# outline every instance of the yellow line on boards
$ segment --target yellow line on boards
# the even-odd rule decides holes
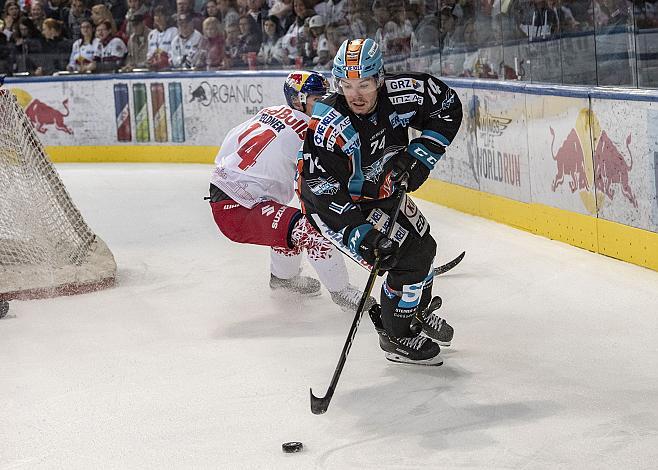
[[[464,212],[493,220],[552,239],[562,241],[572,245],[658,271],[658,233],[632,227],[592,216],[580,214],[536,203],[525,203],[430,178],[414,196]]]
[[[117,145],[115,146],[49,146],[45,149],[51,160],[56,163],[69,162],[144,162],[155,163],[159,162],[168,163],[212,163],[220,147],[212,146],[157,146],[135,145]]]

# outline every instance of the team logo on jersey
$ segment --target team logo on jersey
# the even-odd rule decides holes
[[[412,118],[416,113],[416,110],[408,113],[398,114],[396,111],[389,115],[389,119],[391,124],[393,128],[400,126],[404,127],[408,127],[409,123]]]
[[[331,177],[327,178],[317,177],[319,178],[307,179],[306,181],[310,189],[315,195],[319,196],[324,194],[333,195],[337,193],[340,188],[340,184],[335,178]]]
[[[376,161],[371,165],[364,168],[363,171],[364,178],[365,180],[373,183],[377,183],[381,175],[384,171],[384,167],[387,162],[400,150],[404,148],[403,146],[392,146],[387,148],[383,156]]]
[[[422,105],[424,101],[424,97],[418,94],[412,93],[398,96],[389,97],[392,104],[400,104],[416,102],[420,105]]]
[[[261,214],[265,216],[270,216],[275,212],[275,208],[274,207],[270,205],[266,205],[261,208]]]
[[[396,79],[391,79],[385,81],[387,89],[389,93],[393,93],[403,91],[411,91],[419,93],[424,93],[424,85],[423,81],[418,80],[411,78],[400,78]]]

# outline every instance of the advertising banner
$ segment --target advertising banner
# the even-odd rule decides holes
[[[597,206],[595,197],[594,172],[591,156],[590,113],[588,96],[585,92],[582,97],[558,96],[531,94],[526,95],[528,119],[528,141],[532,199],[533,202],[592,216],[596,216]]]
[[[594,185],[597,195],[598,217],[604,219],[638,228],[654,231],[658,231],[658,221],[656,217],[656,184],[655,153],[658,149],[656,145],[656,115],[658,111],[658,101],[633,100],[629,94],[628,99],[609,99],[593,97],[591,101],[591,127],[594,175]]]
[[[169,78],[168,74],[141,77],[134,74],[130,76],[95,80],[67,79],[55,81],[9,83],[5,86],[14,93],[46,146],[105,146],[138,144],[143,145],[176,145],[219,146],[222,138],[233,126],[253,115],[264,106],[285,101],[281,91],[282,76],[251,76],[247,79],[237,76],[199,77],[180,75]]]

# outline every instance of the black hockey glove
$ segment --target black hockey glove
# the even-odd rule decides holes
[[[381,257],[380,266],[380,270],[385,271],[389,270],[397,264],[400,246],[399,243],[388,238],[382,233],[375,229],[370,229],[363,238],[359,246],[359,251],[364,259],[372,266],[374,264],[377,257]]]
[[[430,172],[429,168],[420,161],[409,154],[406,149],[398,153],[394,158],[392,179],[394,183],[399,182],[405,173],[408,175],[407,180],[407,190],[411,192],[415,191],[426,181],[429,176]]]

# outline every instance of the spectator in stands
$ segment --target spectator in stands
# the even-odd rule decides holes
[[[410,22],[406,17],[404,6],[400,3],[388,4],[388,11],[390,16],[390,20],[386,22],[383,28],[379,28],[375,34],[375,40],[380,46],[384,55],[401,55],[408,56],[411,46],[411,40],[413,33],[413,27]]]
[[[376,23],[377,31],[383,31],[386,25],[391,19],[391,14],[389,10],[387,2],[384,0],[375,0],[372,5],[372,14],[374,19]],[[382,47],[381,43],[377,43]],[[376,43],[378,41],[375,39]]]
[[[43,2],[46,17],[62,21],[65,25],[68,14],[67,0],[43,0],[44,4]]]
[[[348,25],[339,25],[329,24],[325,29],[325,34],[328,41],[327,45],[329,50],[329,55],[334,58],[336,54],[341,45],[345,40],[350,39],[350,29]]]
[[[12,73],[11,51],[11,47],[9,42],[4,34],[0,34],[0,74],[5,75]],[[4,25],[2,20],[0,20],[0,25],[3,29]]]
[[[275,67],[281,65],[281,58],[282,54],[280,37],[278,25],[278,17],[271,15],[263,22],[263,38],[259,52],[257,57],[258,63],[267,67]]]
[[[262,27],[264,21],[268,16],[269,8],[265,5],[263,0],[247,0],[248,11],[247,12],[254,20],[257,26],[258,34],[261,35]]]
[[[51,75],[57,71],[61,71],[66,69],[67,61],[71,47],[71,42],[63,37],[64,29],[62,21],[51,18],[47,18],[43,23],[43,34],[44,38],[42,51],[45,56],[41,62],[39,67],[35,73],[37,75]]]
[[[121,24],[124,18],[128,8],[127,5],[126,0],[102,0],[103,3],[107,8],[113,20],[115,27],[116,32],[117,25]],[[127,37],[121,36],[125,43],[127,41]],[[98,2],[100,0],[94,0],[94,2]]]
[[[372,11],[368,8],[365,0],[348,0],[349,20],[350,29],[351,33],[351,37],[373,37],[379,26],[373,15]],[[374,3],[373,6],[377,5],[381,10],[382,0],[379,0],[379,3]]]
[[[629,25],[631,20],[631,14],[629,4],[624,0],[593,0],[594,12],[594,21],[597,26],[622,26]]]
[[[288,64],[295,63],[297,57],[303,57],[304,53],[304,46],[306,41],[305,28],[305,21],[316,14],[312,7],[313,0],[293,0],[293,7],[296,17],[295,21],[291,26],[281,40],[281,46],[287,58]]]
[[[143,0],[127,0],[128,10],[122,23],[119,29],[122,37],[130,38],[133,32],[131,19],[136,15],[140,15],[143,19],[144,25],[149,31],[153,26],[153,19],[148,8],[144,5]]]
[[[143,69],[148,67],[147,59],[148,45],[148,39],[151,29],[146,26],[145,17],[140,14],[135,14],[130,17],[130,29],[132,32],[127,45],[128,53],[126,57],[126,62],[122,70],[125,71],[130,71],[134,69]]]
[[[333,60],[333,56],[329,57],[329,52],[328,41],[325,34],[325,26],[324,17],[320,15],[315,15],[309,19],[310,43],[310,49],[308,56],[310,59],[310,63],[314,66],[321,66],[323,69],[330,59]]]
[[[42,33],[42,25],[44,20],[46,19],[45,10],[41,1],[35,0],[31,2],[30,10],[30,14],[29,16],[37,30]]]
[[[201,13],[204,18],[215,17],[217,18],[219,14],[219,10],[217,6],[217,0],[207,0],[202,9]]]
[[[224,68],[225,64],[225,35],[224,28],[219,19],[213,16],[205,19],[203,23],[203,38],[199,46],[195,68],[205,70],[214,70]]]
[[[240,33],[239,44],[239,53],[241,61],[241,67],[249,63],[248,58],[250,53],[251,54],[256,57],[261,45],[261,29],[254,19],[253,16],[248,13],[241,16],[239,22]]]
[[[18,20],[18,31],[13,34],[11,39],[12,45],[11,53],[12,57],[11,61],[14,65],[14,73],[33,73],[38,67],[34,59],[34,55],[42,52],[43,44],[43,38],[32,22],[28,17],[24,16]]]
[[[111,12],[105,4],[96,4],[91,9],[91,18],[96,30],[100,24],[105,21],[109,21],[111,26],[111,35],[117,34],[117,27]]]
[[[269,16],[275,16],[279,19],[278,34],[282,37],[294,22],[296,18],[293,8],[293,0],[276,0],[269,12]]]
[[[178,32],[172,41],[170,61],[172,67],[189,69],[193,68],[197,61],[196,57],[202,37],[202,34],[194,28],[194,18],[184,14],[179,14],[177,22]]]
[[[2,31],[7,40],[7,45],[11,39],[14,32],[18,30],[18,23],[21,16],[20,8],[18,2],[13,0],[9,0],[4,4],[2,19],[3,17],[4,25]]]
[[[226,33],[225,50],[225,63],[227,68],[237,67],[240,61],[239,50],[240,29],[238,23],[232,23],[225,29]]]
[[[80,23],[80,31],[81,37],[74,42],[72,48],[67,69],[68,71],[90,72],[93,70],[94,56],[95,52],[98,47],[98,40],[95,38],[93,25],[90,19],[83,19]]]
[[[98,40],[97,48],[94,57],[94,63],[93,70],[98,73],[116,72],[123,64],[127,52],[127,48],[123,40],[117,37],[112,34],[112,23],[109,19],[100,22],[96,27],[96,36]]]
[[[593,23],[592,0],[563,0],[563,6],[569,9],[569,10],[576,21],[578,30],[583,31],[591,30],[593,27]]]
[[[555,30],[552,32],[556,35],[560,35],[564,31],[577,31],[577,23],[568,7],[564,7],[560,6],[560,0],[547,0],[547,8],[554,13],[557,20],[557,24]]]
[[[446,35],[441,31],[445,12],[445,18],[451,23],[450,27],[454,30],[454,24],[451,7],[447,6],[432,14],[424,15],[415,28],[415,41],[412,48],[412,54],[418,55],[438,50],[442,47],[441,37]]]
[[[347,0],[328,0],[326,3],[325,21],[327,25],[345,25],[348,23],[347,10]]]
[[[172,44],[174,38],[178,33],[176,27],[171,26],[170,21],[170,17],[163,6],[159,6],[154,9],[154,29],[149,33],[148,40],[147,62],[150,69],[155,70],[160,70],[168,68],[170,64],[170,60]]]
[[[217,17],[223,24],[225,30],[229,24],[237,24],[239,21],[239,15],[236,8],[234,0],[217,0],[217,6],[218,12]]]
[[[85,4],[85,0],[71,0],[71,6],[65,20],[67,31],[71,40],[76,41],[81,38],[81,22],[90,18],[91,14],[87,9]]]
[[[521,24],[521,28],[528,38],[529,41],[535,41],[549,38],[558,31],[558,20],[555,12],[548,8],[546,0],[533,0],[533,6],[526,15]]]
[[[203,16],[193,10],[193,0],[176,0],[176,16],[175,20],[178,21],[178,17],[183,15],[188,19],[185,21],[192,21],[192,25],[194,29],[198,32],[202,30]],[[199,32],[199,39],[201,36]]]

